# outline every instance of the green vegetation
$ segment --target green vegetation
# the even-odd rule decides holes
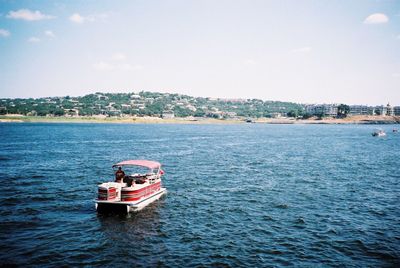
[[[53,117],[64,116],[108,116],[106,117],[128,115],[161,117],[163,116],[186,117],[190,116],[197,117],[205,117],[222,119],[227,118],[253,118],[283,116],[297,117],[304,115],[304,107],[299,104],[289,102],[271,101],[264,101],[257,99],[223,99],[192,97],[187,95],[149,92],[142,92],[136,93],[99,93],[91,94],[80,97],[55,97],[32,99],[0,99],[0,115],[9,114],[20,114],[28,116],[49,116]]]
[[[338,107],[337,112],[337,117],[339,118],[343,118],[347,117],[348,113],[350,112],[350,108],[349,106],[344,104],[340,104]]]

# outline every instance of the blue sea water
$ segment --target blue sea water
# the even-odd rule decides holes
[[[400,134],[390,132],[393,126],[382,126],[389,134],[385,138],[371,137],[372,125],[277,125],[255,124],[229,125],[176,125],[4,123],[0,128],[0,266],[43,267],[81,266],[96,267],[205,267],[210,266],[233,267],[279,267],[288,266],[311,267],[400,267]],[[94,203],[98,183],[113,179],[111,165],[119,161],[136,158],[156,160],[162,163],[165,171],[164,184],[168,191],[166,196],[137,214],[123,215],[97,215]]]

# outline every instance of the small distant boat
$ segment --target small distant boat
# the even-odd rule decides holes
[[[113,165],[113,170],[117,169],[116,174],[116,182],[105,182],[98,185],[98,198],[95,200],[96,204],[96,209],[99,213],[106,211],[133,212],[138,211],[158,199],[168,191],[162,187],[161,177],[164,173],[159,162],[144,160],[127,160]],[[144,173],[135,173],[130,175],[126,175],[122,168],[129,168],[136,167],[135,170],[144,168],[147,171]],[[122,173],[122,176],[118,176],[117,172]]]
[[[382,130],[375,130],[372,134],[372,136],[377,137],[387,136],[386,135],[386,133]]]

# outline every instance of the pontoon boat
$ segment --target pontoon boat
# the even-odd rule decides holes
[[[158,199],[167,192],[165,188],[162,187],[161,177],[164,173],[159,162],[144,160],[127,160],[113,165],[113,169],[117,169],[120,168],[125,170],[134,168],[137,169],[145,169],[145,172],[141,173],[133,173],[130,175],[125,175],[120,182],[106,182],[98,185],[98,197],[96,200],[96,209],[98,212],[109,211],[124,211],[129,212],[138,211]]]

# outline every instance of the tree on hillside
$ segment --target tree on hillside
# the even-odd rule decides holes
[[[289,117],[294,117],[294,118],[298,117],[298,113],[299,114],[297,110],[292,110],[288,112],[287,115]]]
[[[183,117],[192,116],[193,114],[194,113],[190,110],[186,108],[178,107],[180,106],[175,106],[173,109],[174,113],[176,117]]]
[[[204,117],[206,116],[206,112],[202,109],[197,109],[195,113],[194,114],[195,117]]]
[[[350,107],[349,106],[344,104],[341,104],[338,106],[337,117],[342,118],[348,117],[347,116],[350,111]]]

